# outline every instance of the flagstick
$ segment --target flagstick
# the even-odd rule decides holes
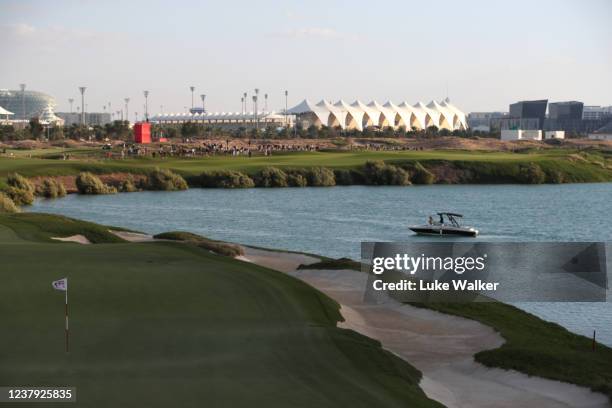
[[[69,351],[69,333],[68,312],[68,290],[66,287],[65,296],[65,352],[68,353]]]

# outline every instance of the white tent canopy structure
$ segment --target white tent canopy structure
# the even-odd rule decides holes
[[[441,102],[431,101],[426,105],[420,101],[413,105],[403,102],[397,105],[389,101],[382,105],[375,101],[367,104],[358,100],[349,104],[342,100],[333,104],[325,100],[313,105],[307,98],[286,112],[291,115],[296,115],[301,123],[308,126],[313,125],[319,128],[323,126],[336,127],[343,129],[353,129],[361,131],[369,127],[383,128],[388,127],[395,129],[400,128],[422,130],[434,126],[439,129],[454,130],[464,130],[468,128],[465,114],[450,102],[448,98]]]
[[[5,109],[1,106],[0,107],[0,115],[14,115],[14,113],[9,111]]]

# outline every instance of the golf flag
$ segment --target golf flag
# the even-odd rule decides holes
[[[69,351],[69,340],[68,305],[68,278],[64,278],[56,281],[52,281],[52,287],[56,290],[65,292],[65,350],[67,354]]]
[[[68,287],[67,278],[65,278],[55,281],[52,282],[52,285],[54,289],[62,291],[67,291],[67,285]]]

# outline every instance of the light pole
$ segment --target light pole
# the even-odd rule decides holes
[[[26,85],[27,84],[23,83],[19,85],[20,87],[22,99],[22,120],[26,120],[25,105],[25,91]]]
[[[74,98],[69,98],[68,101],[70,105],[70,112],[72,115],[73,111],[73,106]]]
[[[258,134],[258,126],[259,122],[258,111],[258,102],[259,88],[255,88],[254,90],[255,94],[254,103],[255,101],[255,112],[256,126],[256,130]]]
[[[254,117],[256,125],[256,134],[258,134],[258,127],[257,108],[257,95],[253,95],[252,97],[254,110]]]
[[[245,110],[244,106],[245,100],[245,98],[243,97],[241,97],[241,112],[244,116]]]
[[[135,118],[135,123],[139,122],[138,121],[138,112],[134,112]]]
[[[145,103],[145,122],[148,122],[148,99],[149,91],[147,90],[144,91]]]
[[[163,105],[160,105],[160,112],[162,116],[163,114],[163,110],[164,112]]]
[[[287,128],[288,126],[288,90],[285,90],[284,95],[285,93],[285,122]]]
[[[87,87],[82,86],[78,88],[81,94],[81,125],[84,126],[85,124],[85,117],[84,112],[85,108],[84,99],[84,95],[86,88]]]
[[[247,109],[248,111],[247,107],[248,101],[247,95],[247,92],[245,92],[243,93],[244,103],[244,111],[246,115]]]
[[[125,118],[128,122],[129,124],[129,104],[130,98],[124,98],[125,106]]]
[[[264,94],[264,112],[267,112],[268,110],[268,94],[266,94],[268,93]]]
[[[194,107],[194,92],[195,88],[194,86],[190,86],[191,96],[191,107],[192,111]]]
[[[207,95],[204,94],[200,95],[202,102],[202,113],[205,113],[206,111],[205,106],[205,102],[206,96]]]

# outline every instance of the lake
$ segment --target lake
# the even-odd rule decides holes
[[[105,224],[119,226],[150,233],[178,230],[192,231],[210,238],[266,247],[308,252],[334,257],[346,256],[359,260],[361,241],[411,241],[432,239],[413,236],[407,225],[425,223],[429,214],[439,211],[450,211],[465,214],[464,223],[480,230],[479,241],[515,242],[534,241],[612,241],[612,183],[593,184],[539,185],[446,185],[398,187],[384,186],[379,187],[355,186],[320,188],[240,189],[196,189],[180,192],[146,192],[101,196],[71,195],[59,200],[38,200],[27,211],[55,213]],[[574,332],[589,336],[596,328],[599,340],[612,345],[612,303],[520,303],[520,307],[551,321],[558,322]]]

